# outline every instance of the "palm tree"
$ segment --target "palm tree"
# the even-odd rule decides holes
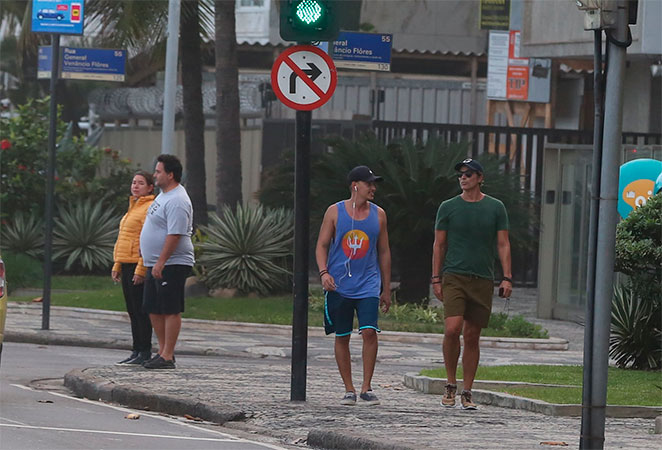
[[[204,138],[205,120],[203,112],[202,83],[202,60],[201,47],[200,4],[199,0],[186,0],[180,23],[180,47],[182,70],[183,104],[185,139],[186,170],[188,175],[186,187],[192,202],[194,214],[193,221],[196,228],[200,225],[207,225],[208,221],[207,208],[205,158]]]
[[[217,157],[216,177],[217,211],[221,211],[224,204],[233,209],[242,200],[241,173],[240,119],[239,117],[240,107],[238,81],[238,69],[237,48],[235,24],[235,0],[215,0],[216,97],[216,113],[217,133],[216,137]]]
[[[204,136],[204,120],[201,84],[202,80],[202,68],[201,49],[202,37],[209,38],[213,30],[211,25],[213,13],[211,0],[183,0],[180,24],[180,48],[182,69],[182,79],[187,181],[186,186],[193,204],[195,225],[207,224],[207,213]],[[88,23],[99,22],[99,34],[103,42],[135,50],[140,49],[147,49],[147,55],[142,60],[150,66],[162,66],[164,59],[164,45],[166,41],[168,2],[161,0],[90,0],[87,4]],[[141,70],[135,66],[134,70]]]
[[[37,69],[38,46],[47,44],[50,40],[49,36],[45,34],[30,33],[30,0],[0,0],[0,23],[4,23],[8,34],[0,37],[2,41],[0,48],[3,56],[0,70],[6,72],[19,79],[20,89],[12,93],[11,99],[14,104],[23,104],[30,98],[38,98],[42,93],[36,77]],[[19,36],[9,34],[20,28]]]

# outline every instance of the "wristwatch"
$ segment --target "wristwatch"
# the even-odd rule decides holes
[[[502,281],[507,281],[511,283],[512,285],[513,281],[510,277],[503,276],[502,279]]]

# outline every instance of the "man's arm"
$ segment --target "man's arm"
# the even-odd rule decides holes
[[[433,290],[435,297],[441,301],[443,301],[443,296],[441,284],[441,272],[448,246],[447,239],[447,230],[435,230],[435,238],[433,246],[432,275]]]
[[[320,277],[323,289],[327,291],[335,291],[336,289],[335,281],[332,276],[328,272],[327,263],[329,250],[331,242],[335,234],[335,230],[337,218],[337,209],[335,205],[330,205],[325,213],[318,237],[315,253],[318,270],[321,272],[327,271]]]
[[[508,230],[499,230],[497,233],[497,249],[504,277],[512,279],[511,262],[511,253]],[[512,283],[506,280],[502,280],[499,287],[501,290],[503,287],[503,298],[510,298],[512,291]]]
[[[159,258],[155,264],[152,269],[152,276],[158,279],[162,278],[162,271],[164,266],[168,259],[172,254],[177,247],[179,241],[182,235],[167,235],[164,244],[160,253]]]
[[[387,227],[387,219],[386,214],[383,209],[379,208],[379,218],[380,228],[377,245],[378,249],[378,256],[382,285],[382,292],[380,296],[380,304],[384,313],[388,312],[391,304],[391,257]]]

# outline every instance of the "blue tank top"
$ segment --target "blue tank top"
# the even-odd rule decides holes
[[[375,204],[369,203],[370,209],[368,216],[362,220],[354,220],[352,225],[352,217],[347,213],[343,200],[336,204],[338,214],[337,219],[335,236],[332,242],[327,263],[327,268],[334,279],[337,287],[337,292],[344,297],[357,299],[380,296],[381,278],[378,260],[377,245],[380,227],[378,216],[378,209]]]

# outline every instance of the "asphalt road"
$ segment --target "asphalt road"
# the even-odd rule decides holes
[[[0,370],[0,446],[3,450],[18,449],[50,450],[63,449],[185,449],[189,450],[208,449],[223,449],[244,450],[296,448],[292,446],[283,446],[272,437],[247,435],[239,430],[230,430],[211,424],[199,423],[185,419],[166,416],[73,397],[63,386],[62,380],[65,373],[74,368],[111,364],[124,357],[127,352],[119,350],[9,343],[5,343]],[[140,419],[127,419],[128,414],[138,414]]]

